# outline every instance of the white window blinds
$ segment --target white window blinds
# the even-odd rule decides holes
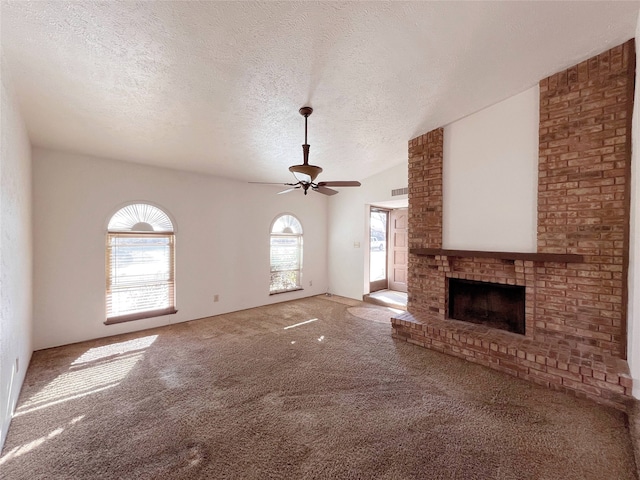
[[[270,242],[270,261],[271,265],[270,294],[278,293],[300,289],[301,287],[302,263],[302,227],[299,221],[293,215],[282,215],[275,220],[272,228]]]
[[[150,205],[138,204],[125,207],[129,213],[137,211],[151,213],[151,216],[131,215],[123,221],[126,216],[121,210],[114,215],[110,227],[117,225],[115,232],[110,230],[107,235],[106,256],[106,295],[107,323],[115,323],[161,315],[175,313],[175,235],[171,232],[155,232],[154,227],[158,228],[160,218],[163,230],[171,230],[172,226],[164,212]]]

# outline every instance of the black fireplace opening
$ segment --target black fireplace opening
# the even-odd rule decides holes
[[[525,286],[497,284],[493,283],[449,278],[449,318],[475,323],[520,334],[525,334]]]

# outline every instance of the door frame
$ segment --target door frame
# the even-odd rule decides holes
[[[389,270],[388,266],[389,260],[388,252],[389,238],[389,227],[390,209],[378,207],[371,205],[369,207],[369,228],[367,246],[368,244],[369,267],[371,270],[371,214],[374,212],[384,212],[387,218],[385,225],[385,258],[384,262],[385,268],[385,278],[380,280],[373,281],[369,280],[369,293],[381,290],[388,289],[389,281]]]

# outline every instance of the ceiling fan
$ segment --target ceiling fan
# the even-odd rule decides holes
[[[309,189],[325,195],[334,195],[340,192],[327,187],[357,187],[362,184],[357,181],[342,181],[314,182],[318,175],[322,172],[322,168],[318,166],[309,164],[308,159],[310,146],[307,142],[307,121],[313,110],[309,106],[300,108],[299,113],[305,117],[305,143],[302,145],[303,149],[303,164],[290,166],[289,170],[294,176],[297,182],[293,183],[284,183],[283,185],[291,187],[278,193],[279,194],[287,193],[301,188],[306,196]],[[250,183],[273,184],[282,185],[279,183],[257,182],[250,182]]]

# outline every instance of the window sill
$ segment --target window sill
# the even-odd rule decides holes
[[[170,308],[151,311],[148,311],[115,317],[107,318],[104,324],[109,325],[126,322],[156,317],[167,315],[171,315],[177,313],[177,309],[170,307]]]
[[[305,290],[301,287],[299,287],[297,288],[273,292],[270,292],[269,296],[276,295],[286,293],[294,292],[296,291],[300,291]]]

